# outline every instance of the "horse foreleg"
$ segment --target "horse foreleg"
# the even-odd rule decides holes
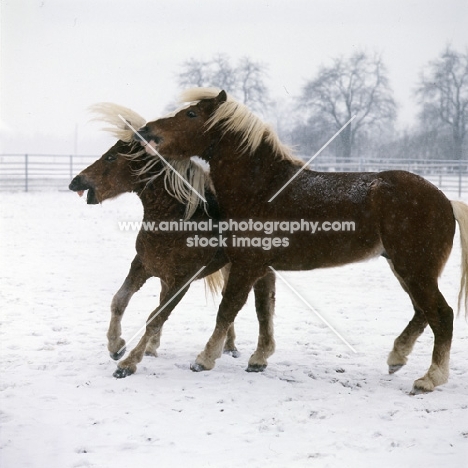
[[[250,290],[257,279],[261,274],[256,275],[251,272],[245,270],[245,268],[232,265],[227,285],[223,297],[218,310],[215,328],[203,351],[197,357],[195,363],[191,365],[191,369],[196,372],[206,370],[211,370],[215,365],[215,360],[221,356],[229,327],[232,325],[237,314],[246,301]]]
[[[145,332],[136,347],[129,353],[128,357],[119,363],[117,369],[113,375],[117,378],[123,378],[134,373],[137,369],[137,365],[143,358],[148,346],[154,338],[160,331],[163,325],[170,315],[172,311],[177,305],[186,293],[190,285],[186,285],[183,289],[179,289],[185,284],[181,282],[168,289],[163,302],[151,313],[147,320]]]
[[[125,352],[125,342],[121,337],[121,321],[127,306],[133,294],[139,290],[150,276],[145,270],[137,254],[132,262],[128,275],[118,291],[114,296],[111,305],[111,318],[107,334],[108,344],[108,348],[111,358],[115,360],[119,360]]]
[[[156,357],[158,356],[157,351],[160,345],[161,336],[162,332],[162,325],[151,338],[148,342],[145,351],[145,356],[151,356]],[[162,279],[161,281],[160,304],[163,303],[165,297],[166,297],[168,290],[168,286]]]
[[[261,278],[254,284],[255,302],[257,316],[259,324],[259,333],[257,349],[250,358],[247,369],[248,372],[259,372],[264,370],[267,366],[267,359],[275,352],[274,327],[273,321],[275,302],[275,274],[270,270],[265,276]]]

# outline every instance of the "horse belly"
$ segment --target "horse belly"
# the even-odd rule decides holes
[[[316,234],[290,236],[289,241],[289,246],[280,251],[273,253],[271,260],[272,267],[283,270],[305,270],[319,268],[333,267],[366,260],[381,255],[384,251],[380,237],[377,232],[363,236],[355,233],[348,233]]]

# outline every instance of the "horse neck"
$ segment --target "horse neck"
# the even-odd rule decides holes
[[[160,176],[154,181],[148,184],[143,182],[136,188],[135,192],[139,197],[142,203],[144,211],[144,220],[169,220],[180,219],[183,217],[185,210],[185,205],[182,204],[168,193],[164,187],[163,176]]]
[[[279,174],[286,179],[298,169],[294,163],[274,155],[273,146],[267,142],[262,142],[258,148],[252,153],[243,153],[237,149],[237,143],[234,139],[223,138],[217,146],[210,161],[210,175],[217,193],[218,201],[222,211],[232,204],[239,209],[238,194],[242,193],[243,200],[250,200],[254,203],[265,199],[270,193],[273,180],[277,180]]]

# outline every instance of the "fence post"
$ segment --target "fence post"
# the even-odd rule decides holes
[[[70,165],[69,163],[70,175],[70,180],[74,179],[73,178],[73,156],[74,155],[70,154],[70,159],[69,157]]]
[[[459,199],[461,197],[462,185],[462,162],[463,161],[459,160],[459,172],[458,170],[459,175],[458,180],[459,178],[458,189],[458,195]]]
[[[28,155],[29,154],[25,154],[25,192],[28,192],[28,158],[29,160]]]

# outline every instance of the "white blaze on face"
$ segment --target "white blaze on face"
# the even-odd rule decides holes
[[[150,140],[145,146],[145,152],[152,155],[157,154],[157,146],[158,146],[154,140]]]

